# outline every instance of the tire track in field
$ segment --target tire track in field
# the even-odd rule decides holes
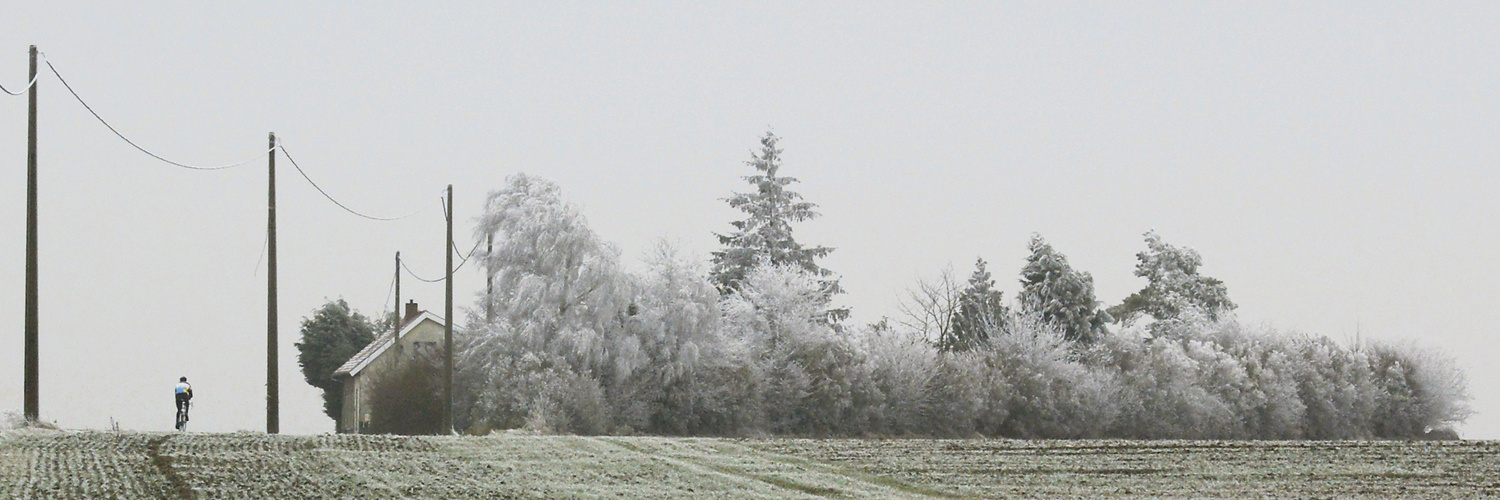
[[[754,474],[724,466],[694,461],[690,461],[662,456],[635,445],[614,439],[596,438],[584,438],[595,440],[631,451],[644,456],[663,461],[685,470],[693,470],[743,479],[763,483],[778,488],[826,498],[840,492],[836,490],[800,484],[793,481]]]
[[[167,434],[148,440],[147,454],[153,464],[157,469],[167,480],[180,499],[190,500],[194,498],[193,491],[175,471],[172,466],[172,458],[161,454],[160,449],[165,442],[174,436],[171,434]]]
[[[777,477],[773,475],[753,473],[734,466],[717,464],[685,457],[671,457],[619,439],[594,437],[588,438],[616,446],[687,469],[696,469],[762,483],[785,490],[825,498],[843,498],[860,495],[859,491],[849,491],[836,488],[802,483],[790,478]],[[874,477],[839,466],[817,462],[799,457],[773,457],[764,452],[747,447],[735,445],[747,455],[773,463],[796,467],[806,471],[841,477],[854,483],[866,485],[871,490],[887,488],[894,493],[933,498],[952,498],[951,494],[920,487],[915,487],[890,478]]]
[[[925,485],[914,485],[892,477],[862,470],[857,467],[792,455],[768,452],[739,444],[734,444],[734,446],[762,455],[766,459],[773,462],[818,470],[824,473],[843,476],[855,480],[888,487],[910,494],[936,498],[969,498],[962,495]]]

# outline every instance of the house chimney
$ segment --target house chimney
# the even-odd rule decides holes
[[[401,321],[403,324],[418,315],[420,312],[417,305],[414,300],[410,300],[406,305],[405,314]]]

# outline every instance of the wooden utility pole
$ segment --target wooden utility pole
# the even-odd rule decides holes
[[[445,248],[446,259],[445,300],[444,365],[443,388],[444,405],[443,420],[443,429],[449,434],[453,433],[452,402],[453,356],[452,330],[453,318],[453,215],[454,209],[451,183],[447,188],[447,240]]]
[[[393,337],[399,333],[401,324],[403,319],[402,305],[400,293],[400,286],[401,264],[399,250],[395,254],[395,280],[394,285],[395,297],[395,318],[393,324]]]
[[[266,429],[267,434],[279,434],[279,401],[278,344],[276,231],[275,156],[276,139],[273,132],[269,137],[268,190],[268,231],[267,238],[268,260],[267,361]]]
[[[485,314],[487,324],[494,321],[494,312],[492,294],[493,296],[493,277],[486,268],[485,272],[486,278]],[[493,252],[493,234],[487,234],[487,249],[486,258]]]
[[[37,166],[37,47],[32,45],[30,51],[28,130],[27,163],[27,217],[25,294],[24,401],[24,419],[34,422],[39,419],[38,365],[38,316],[39,312],[38,303]]]

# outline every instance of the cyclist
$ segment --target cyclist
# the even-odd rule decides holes
[[[184,376],[179,378],[179,382],[175,387],[175,397],[177,412],[177,417],[176,428],[181,431],[188,419],[187,414],[189,403],[193,395],[192,387],[187,381],[187,377]]]

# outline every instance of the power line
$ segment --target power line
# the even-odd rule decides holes
[[[466,264],[470,257],[472,257],[479,247],[480,241],[476,241],[474,248],[465,256],[456,246],[454,246],[450,240],[450,247],[452,251],[460,255],[461,263],[455,267],[454,272],[456,272]],[[445,216],[451,217],[451,207],[448,206],[446,199],[440,197],[440,203],[443,208]]]
[[[461,261],[459,265],[455,267],[454,273],[463,267],[471,257],[477,252],[480,242],[476,241],[474,248],[469,252],[467,256],[460,256]],[[463,255],[456,246],[449,245],[456,254]]]
[[[433,283],[443,282],[446,278],[430,279],[424,278],[411,271],[404,260],[401,263],[402,268],[406,270],[408,274],[414,278],[424,282]],[[477,251],[480,244],[476,243],[475,247],[470,251],[467,257],[461,257],[462,261],[459,265],[455,267],[453,272],[456,273],[469,261],[468,257],[472,257]],[[455,253],[457,250],[455,247],[454,249]]]
[[[127,137],[96,112],[70,85],[50,61],[46,59],[47,66],[74,98],[101,123],[123,141],[140,151],[163,162],[179,167],[197,170],[219,170],[241,166],[262,159],[279,148],[302,176],[306,180],[325,197],[344,210],[363,218],[380,221],[391,221],[403,219],[420,213],[421,210],[397,217],[376,217],[356,211],[335,199],[309,177],[296,161],[286,150],[280,140],[264,152],[257,156],[237,163],[226,165],[209,167],[190,165],[171,160],[146,149]],[[31,86],[36,82],[34,77]]]
[[[427,279],[422,277],[411,271],[404,261],[402,261],[401,266],[408,274],[414,278],[424,282],[433,283],[443,282],[445,278],[433,279]]]
[[[7,89],[5,89],[3,85],[0,85],[0,90],[10,95],[15,96],[19,96],[25,94],[31,87],[35,85],[37,80],[40,76],[40,73],[37,73],[26,86],[26,87],[18,91],[13,92]]]
[[[283,143],[279,140],[264,152],[253,158],[232,164],[217,166],[199,166],[186,164],[168,159],[141,146],[126,136],[106,120],[85,101],[71,86],[50,61],[45,59],[45,54],[41,54],[50,71],[54,74],[74,98],[102,124],[119,138],[141,152],[156,159],[178,167],[196,170],[219,170],[237,167],[259,160],[279,149],[303,178],[328,200],[340,208],[358,217],[378,221],[393,221],[408,218],[426,210],[421,209],[396,217],[379,217],[356,211],[333,197],[312,179],[300,166],[285,148]],[[417,275],[403,262],[402,267],[413,277],[421,281],[432,283],[444,281],[442,279],[430,280]],[[462,257],[462,261],[455,272],[463,267],[478,249],[478,243],[467,256]],[[36,83],[38,75],[22,91],[13,92],[0,86],[9,95],[20,95]],[[257,272],[260,265],[260,260],[265,257],[265,241],[256,266]],[[443,208],[446,214],[449,208],[443,202]],[[457,247],[452,248],[457,253]]]
[[[49,60],[44,57],[45,62],[51,71],[74,97],[81,104],[101,123],[118,137],[136,149],[156,159],[178,167],[195,170],[222,170],[241,166],[259,160],[272,152],[275,148],[273,147],[252,158],[232,164],[208,167],[191,165],[173,161],[146,149],[134,142],[105,120],[71,87]]]
[[[384,301],[382,305],[382,310],[386,304],[389,304],[394,294],[395,286],[397,277],[393,275],[393,277],[388,288],[388,294]],[[400,304],[396,304],[395,308],[399,309]],[[385,311],[383,310],[381,314],[383,315]]]
[[[352,209],[337,200],[330,195],[307,175],[305,172],[286,150],[279,140],[277,146],[292,164],[302,177],[327,199],[344,210],[354,215],[371,220],[382,221],[393,221],[407,218],[422,212],[422,209],[397,217],[378,217],[365,214]]]
[[[263,234],[263,246],[260,252],[254,271],[254,276],[258,276],[258,270],[266,255],[266,252],[268,248],[269,238],[269,231]]]

